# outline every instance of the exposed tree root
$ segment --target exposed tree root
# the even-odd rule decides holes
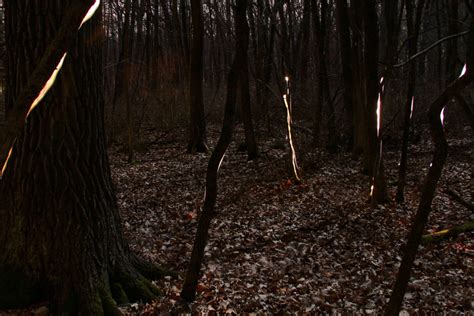
[[[433,234],[424,235],[422,238],[422,243],[423,245],[441,242],[448,239],[456,237],[461,234],[467,232],[474,231],[474,221],[472,221],[467,223],[448,229],[433,233]]]
[[[122,315],[117,305],[133,302],[142,301],[148,302],[160,295],[159,291],[150,280],[155,280],[167,275],[175,276],[175,273],[158,267],[132,254],[131,260],[124,260],[114,273],[102,272],[100,278],[91,270],[82,275],[78,275],[65,282],[56,281],[57,285],[50,288],[54,296],[46,298],[44,294],[50,294],[44,286],[43,282],[36,281],[12,268],[1,268],[0,273],[0,309],[22,308],[36,302],[41,299],[49,299],[51,303],[51,311],[55,314],[111,315]],[[42,284],[41,288],[34,284]]]

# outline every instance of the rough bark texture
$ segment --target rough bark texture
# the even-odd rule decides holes
[[[205,152],[208,150],[206,142],[206,129],[204,109],[202,81],[203,81],[203,59],[204,37],[204,29],[202,13],[202,5],[201,0],[191,0],[193,32],[192,49],[191,60],[190,91],[191,95],[190,112],[190,136],[187,149],[188,153]]]
[[[157,294],[156,290],[143,275],[157,277],[160,271],[131,254],[123,237],[109,170],[104,138],[103,113],[103,101],[100,82],[102,67],[101,52],[98,45],[101,41],[100,14],[96,13],[95,17],[83,27],[73,41],[62,70],[50,92],[31,114],[25,127],[17,139],[10,163],[0,184],[0,296],[0,308],[10,308],[32,303],[39,299],[49,300],[55,313],[80,313],[87,315],[116,314],[118,310],[111,294],[126,294],[130,300],[151,299]],[[18,97],[38,63],[61,24],[63,17],[72,1],[45,0],[41,1],[18,0],[10,2],[6,8],[6,16],[10,23],[14,20],[24,32],[17,34],[17,40],[24,49],[7,62],[9,67],[15,66],[16,75],[8,78],[12,96],[10,103]]]
[[[190,302],[194,301],[201,267],[204,255],[204,251],[209,234],[210,224],[216,213],[215,207],[217,196],[217,179],[219,167],[224,157],[226,151],[231,141],[234,127],[234,120],[235,116],[238,76],[239,70],[243,65],[247,51],[241,39],[245,38],[246,12],[248,4],[248,0],[237,0],[235,19],[237,37],[236,48],[236,54],[228,78],[228,84],[227,97],[221,134],[215,149],[211,155],[208,165],[206,177],[206,191],[203,210],[200,216],[194,244],[189,266],[180,296],[186,301]]]
[[[10,80],[7,82],[6,105],[7,119],[4,126],[0,131],[0,167],[6,160],[10,149],[25,125],[25,118],[32,104],[53,72],[65,52],[75,39],[76,32],[93,1],[75,2],[70,5],[60,27],[55,32],[54,37],[50,34],[51,39],[48,47],[44,49],[43,54],[37,57],[42,59],[33,68],[29,68],[26,74],[17,71],[16,67],[25,67],[17,57],[24,53],[25,48],[30,46],[22,41],[22,32],[27,30],[33,40],[38,40],[34,24],[25,29],[25,25],[20,25],[26,19],[36,19],[34,12],[27,12],[21,4],[11,3],[5,3],[6,14],[16,15],[16,19],[7,15],[5,21],[6,27],[6,39],[10,44],[14,44],[8,51],[7,57],[11,64],[7,69],[7,76]]]

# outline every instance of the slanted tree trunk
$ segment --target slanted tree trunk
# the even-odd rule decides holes
[[[105,145],[101,83],[103,65],[99,45],[101,41],[100,12],[83,26],[74,40],[55,84],[43,100],[30,114],[26,126],[19,134],[8,166],[0,183],[0,309],[19,307],[42,300],[51,301],[54,315],[64,313],[89,315],[118,314],[115,298],[128,296],[130,300],[153,299],[157,290],[144,276],[155,277],[159,271],[132,255],[122,235],[120,220],[113,190]],[[8,62],[8,67],[14,67],[17,75],[8,77],[14,100],[25,86],[33,69],[37,69],[39,62],[74,0],[47,0],[39,1],[17,0],[8,2],[5,13],[8,23],[15,23],[24,31],[16,35],[20,47]]]
[[[398,315],[400,310],[410,277],[411,272],[418,248],[422,240],[424,230],[429,218],[432,203],[448,152],[448,144],[445,137],[444,128],[440,116],[443,109],[455,95],[474,81],[474,46],[474,20],[471,21],[471,35],[468,41],[468,63],[467,73],[450,84],[446,89],[430,106],[429,115],[430,130],[435,147],[432,163],[430,167],[424,183],[418,209],[414,219],[413,224],[404,247],[404,255],[399,269],[394,287],[388,304],[385,310],[385,315],[390,316]]]
[[[197,230],[190,262],[181,293],[181,297],[186,301],[190,302],[194,301],[201,267],[204,255],[204,250],[208,239],[210,224],[216,213],[215,207],[217,195],[217,179],[219,167],[224,157],[226,151],[231,141],[234,125],[235,112],[236,106],[237,86],[239,78],[238,74],[243,65],[247,51],[245,44],[242,40],[246,38],[247,29],[246,16],[248,0],[237,0],[235,16],[235,27],[237,36],[236,49],[236,54],[228,76],[227,95],[222,131],[216,147],[211,155],[208,165],[206,177],[206,188],[204,204],[202,212],[200,216]]]
[[[204,38],[204,29],[202,11],[202,4],[201,0],[192,0],[191,4],[193,32],[191,59],[190,76],[190,131],[189,140],[187,148],[188,153],[207,152],[206,129],[203,96],[203,60]]]

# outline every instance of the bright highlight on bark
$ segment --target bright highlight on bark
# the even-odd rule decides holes
[[[444,107],[441,112],[440,115],[440,119],[443,126],[444,126],[445,112],[445,107]],[[465,64],[463,68],[459,77],[457,78],[460,78],[466,74],[467,70],[467,64]]]
[[[461,77],[465,75],[467,71],[467,64],[465,64],[462,70],[460,77]]]
[[[32,111],[42,100],[53,85],[63,65],[65,59],[68,53],[64,53],[64,54],[56,67],[50,77],[45,84],[36,98],[31,105],[24,120],[26,120]],[[95,2],[89,10],[84,18],[81,23],[78,29],[82,27],[84,23],[91,19],[98,9],[100,4],[100,0],[96,0]],[[2,179],[4,173],[7,167],[10,158],[12,153],[13,146],[9,151],[7,158],[1,170],[0,179]]]
[[[287,112],[287,117],[288,135],[289,143],[291,148],[292,154],[292,161],[293,169],[295,177],[298,181],[301,181],[298,172],[299,167],[298,166],[296,153],[292,137],[291,122],[292,122],[290,108],[287,98],[287,97],[286,93],[283,97],[284,102]]]
[[[414,111],[414,95],[412,98],[410,113],[410,120],[412,119]]]
[[[6,169],[7,165],[12,153],[13,148],[14,147],[10,148],[7,158],[1,171],[0,175],[0,179],[1,179]]]
[[[372,183],[369,197],[372,198],[374,194],[375,188],[375,181],[381,162],[383,150],[383,144],[380,132],[381,130],[381,123],[383,106],[382,101],[382,95],[384,92],[385,87],[384,84],[384,76],[380,80],[381,89],[378,94],[377,107],[376,106],[377,126],[377,138],[379,146],[379,153],[377,159],[375,163],[372,179]],[[413,108],[413,100],[412,102],[412,110]]]
[[[444,106],[440,114],[440,119],[443,126],[444,126],[444,120],[445,116],[444,111],[445,113],[445,108]]]
[[[91,19],[99,7],[100,3],[100,0],[96,0],[92,7],[91,7],[82,21],[80,27],[79,25],[79,30],[83,25],[84,23]]]
[[[65,53],[56,67],[53,72],[51,76],[48,80],[45,85],[42,89],[39,94],[30,107],[25,119],[27,119],[30,114],[34,108],[38,105],[53,85],[56,79],[58,74],[62,67],[65,59],[67,55],[67,53]]]
[[[225,157],[225,153],[224,153],[219,163],[217,171],[219,172],[220,169],[222,164]]]
[[[381,92],[379,92],[378,96],[376,113],[377,117],[377,137],[380,137],[381,122],[382,106],[382,94],[384,90],[384,83],[383,85],[384,78],[382,77],[380,81],[381,86],[382,84]]]

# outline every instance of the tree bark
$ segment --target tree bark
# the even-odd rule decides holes
[[[373,187],[371,197],[371,203],[374,205],[388,201],[388,195],[385,178],[383,163],[382,138],[381,132],[377,133],[377,107],[378,95],[383,93],[380,85],[378,71],[379,50],[378,47],[379,43],[378,18],[375,0],[364,1],[364,27],[365,69],[366,112],[368,124],[368,140],[367,149],[365,153],[369,168],[374,168],[371,175],[374,180],[371,184]],[[383,123],[382,109],[379,114],[379,120]]]
[[[208,150],[206,138],[206,128],[203,97],[203,60],[204,38],[204,29],[202,11],[202,5],[201,0],[192,0],[191,3],[192,16],[193,32],[192,30],[193,37],[192,41],[190,85],[190,132],[188,145],[187,149],[188,153],[205,152]]]
[[[67,58],[54,86],[39,105],[31,113],[25,128],[19,134],[8,167],[0,184],[0,298],[0,309],[19,307],[46,299],[52,303],[52,311],[56,314],[68,313],[90,315],[119,314],[112,294],[126,293],[130,300],[151,299],[157,294],[156,289],[145,277],[158,277],[159,271],[132,254],[123,238],[115,196],[113,192],[105,144],[103,117],[103,101],[100,81],[102,70],[100,12],[83,26],[78,35],[76,27]],[[40,68],[38,61],[47,54],[52,37],[60,29],[72,1],[45,0],[40,2],[17,0],[9,3],[6,9],[7,20],[16,21],[25,32],[16,35],[24,50],[7,63],[10,68],[14,64],[17,75],[8,78],[14,100],[25,89],[32,70]],[[35,19],[21,18],[28,13]],[[33,44],[37,49],[29,50]]]
[[[252,118],[251,100],[249,82],[249,64],[248,57],[249,35],[249,28],[246,16],[245,15],[245,20],[240,22],[242,23],[241,30],[237,33],[238,39],[242,46],[242,50],[246,50],[242,57],[242,64],[238,71],[241,100],[242,118],[244,125],[246,143],[248,159],[252,160],[258,157],[258,152],[253,123]]]
[[[245,39],[246,21],[246,13],[248,4],[248,0],[237,0],[235,16],[235,21],[237,38],[236,47],[236,54],[228,78],[228,86],[223,125],[220,138],[209,160],[206,177],[206,190],[204,204],[202,212],[200,216],[191,258],[181,293],[181,298],[186,301],[190,302],[194,301],[201,267],[204,255],[204,250],[207,243],[211,221],[215,217],[216,213],[215,206],[218,192],[217,181],[218,171],[231,140],[234,127],[234,122],[236,105],[237,87],[239,76],[239,69],[241,69],[245,60],[246,49],[245,44],[241,39]]]
[[[385,310],[385,315],[398,315],[402,304],[403,298],[407,288],[411,272],[418,248],[422,240],[423,232],[428,221],[432,203],[448,152],[448,144],[445,137],[444,128],[440,116],[441,112],[451,99],[463,89],[474,81],[474,74],[472,70],[474,66],[474,34],[472,31],[469,39],[468,56],[468,67],[467,73],[450,84],[436,100],[430,106],[429,115],[430,129],[435,148],[432,162],[424,183],[418,209],[404,249],[404,253],[395,284],[388,304]],[[474,19],[471,23],[471,29],[474,30]]]
[[[19,45],[14,45],[7,56],[8,60],[10,64],[7,68],[7,78],[11,78],[15,77],[17,80],[9,80],[6,85],[7,87],[6,100],[6,109],[7,119],[0,133],[0,166],[4,166],[10,150],[14,144],[15,140],[24,128],[26,121],[25,119],[33,103],[38,96],[66,51],[74,42],[77,31],[87,11],[92,6],[92,1],[89,2],[73,3],[69,8],[62,22],[50,44],[45,50],[39,62],[31,73],[25,74],[16,71],[16,67],[22,67],[21,60],[16,57],[24,53],[24,44],[20,42],[22,32],[16,32],[23,29],[19,26],[25,27],[19,19],[12,18],[14,15],[34,18],[34,13],[31,17],[27,15],[24,7],[8,3],[5,3],[6,16],[5,21],[7,27],[6,38],[11,42],[14,37]],[[26,82],[22,85],[18,84],[17,81]],[[28,28],[29,32],[34,33],[35,31]]]
[[[414,102],[414,95],[416,83],[416,69],[417,65],[415,61],[410,66],[408,78],[407,96],[405,102],[405,108],[403,134],[400,163],[398,175],[398,180],[396,197],[396,201],[401,204],[404,200],[404,190],[406,182],[406,178],[409,134],[413,112],[412,105]],[[419,0],[416,10],[416,16],[414,20],[413,19],[414,0],[406,0],[407,27],[409,40],[408,41],[408,49],[410,58],[416,54],[417,50],[419,32],[424,4],[424,0]]]
[[[344,104],[346,112],[345,119],[345,135],[348,141],[348,149],[351,151],[354,143],[354,113],[353,108],[354,104],[353,99],[353,90],[352,83],[353,73],[351,57],[350,27],[349,20],[347,0],[336,0],[336,10],[337,28],[339,36],[340,57],[341,61],[343,75],[344,89]]]

